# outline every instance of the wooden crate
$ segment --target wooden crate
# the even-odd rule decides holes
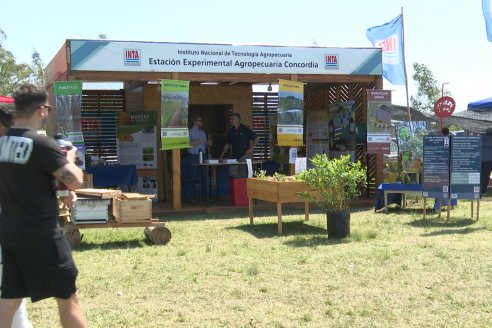
[[[113,213],[115,220],[121,223],[141,222],[148,221],[152,220],[152,201],[149,199],[122,199],[118,197],[113,199]]]

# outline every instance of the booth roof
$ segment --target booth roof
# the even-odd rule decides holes
[[[444,123],[448,126],[452,124],[457,125],[471,133],[488,133],[492,132],[492,112],[485,111],[481,112],[476,112],[467,110],[467,111],[455,112],[452,116],[445,118]]]
[[[411,118],[412,116],[412,121],[425,121],[430,122],[428,121],[439,122],[438,118],[432,114],[428,113],[422,112],[416,109],[410,108]],[[392,105],[391,119],[397,121],[408,121],[408,114],[407,107],[398,105]]]

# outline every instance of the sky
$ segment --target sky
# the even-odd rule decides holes
[[[342,1],[318,0],[295,1],[291,0],[183,0],[179,1],[161,0],[128,1],[124,0],[44,1],[24,0],[21,5],[14,1],[3,1],[0,27],[8,37],[3,46],[15,55],[17,62],[29,62],[33,49],[39,52],[46,66],[67,39],[97,39],[102,32],[111,40],[246,44],[259,44],[303,46],[348,47],[372,47],[365,34],[367,28],[389,22],[404,10],[405,50],[410,96],[418,91],[412,79],[414,62],[425,64],[432,70],[439,84],[446,83],[445,88],[450,91],[457,104],[457,111],[465,110],[469,102],[492,97],[490,78],[492,74],[492,42],[487,41],[484,19],[480,0],[346,0]],[[385,79],[383,88],[393,90],[393,103],[406,105],[405,86],[394,86]]]

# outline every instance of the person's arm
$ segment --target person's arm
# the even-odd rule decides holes
[[[225,143],[223,149],[223,150],[219,158],[219,160],[223,160],[223,157],[230,148],[230,144],[229,143]]]
[[[250,145],[246,153],[247,154],[251,156],[249,157],[252,157],[254,150],[258,142],[259,138],[250,128],[249,131]]]
[[[81,188],[83,185],[83,171],[74,164],[76,156],[77,148],[73,147],[70,151],[67,152],[67,159],[69,163],[66,164],[60,168],[53,172],[53,175],[70,189],[73,190]]]

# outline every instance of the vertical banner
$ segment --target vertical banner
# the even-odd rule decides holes
[[[438,198],[449,199],[449,174],[450,152],[450,139],[446,136],[429,136],[424,136],[423,143],[423,182],[422,180],[423,197]]]
[[[390,154],[391,133],[390,131],[391,125],[391,90],[367,90],[367,102],[368,106],[367,117],[367,153],[372,154]]]
[[[356,135],[355,112],[355,101],[346,101],[348,102],[337,103],[331,106],[329,114],[330,119],[329,121],[330,143],[330,156],[335,158],[344,155],[350,155],[352,161],[355,161],[355,143]]]
[[[303,146],[303,122],[304,100],[304,87],[303,83],[299,82],[284,80],[279,80],[278,107],[277,141],[279,146]]]
[[[481,136],[451,136],[451,177],[450,194],[452,199],[479,199],[481,195],[481,181],[480,177],[481,171]]]
[[[184,148],[189,148],[188,119],[189,87],[189,81],[171,80],[161,80],[161,135],[162,149],[165,150]]]
[[[62,135],[64,139],[71,142],[78,150],[76,158],[76,165],[85,170],[85,149],[83,136],[81,128],[81,111],[82,89],[82,81],[66,81],[62,82],[54,82],[55,109],[56,123],[55,133]]]
[[[117,118],[117,138],[118,160],[118,164],[134,164],[137,169],[142,169],[157,168],[157,137],[156,124],[157,126],[156,112],[119,112]]]
[[[308,160],[307,161],[307,166],[311,168],[311,163],[309,159],[313,158],[317,154],[329,154],[329,127],[328,110],[321,110],[319,111],[309,111],[307,115],[306,126],[306,151]]]

